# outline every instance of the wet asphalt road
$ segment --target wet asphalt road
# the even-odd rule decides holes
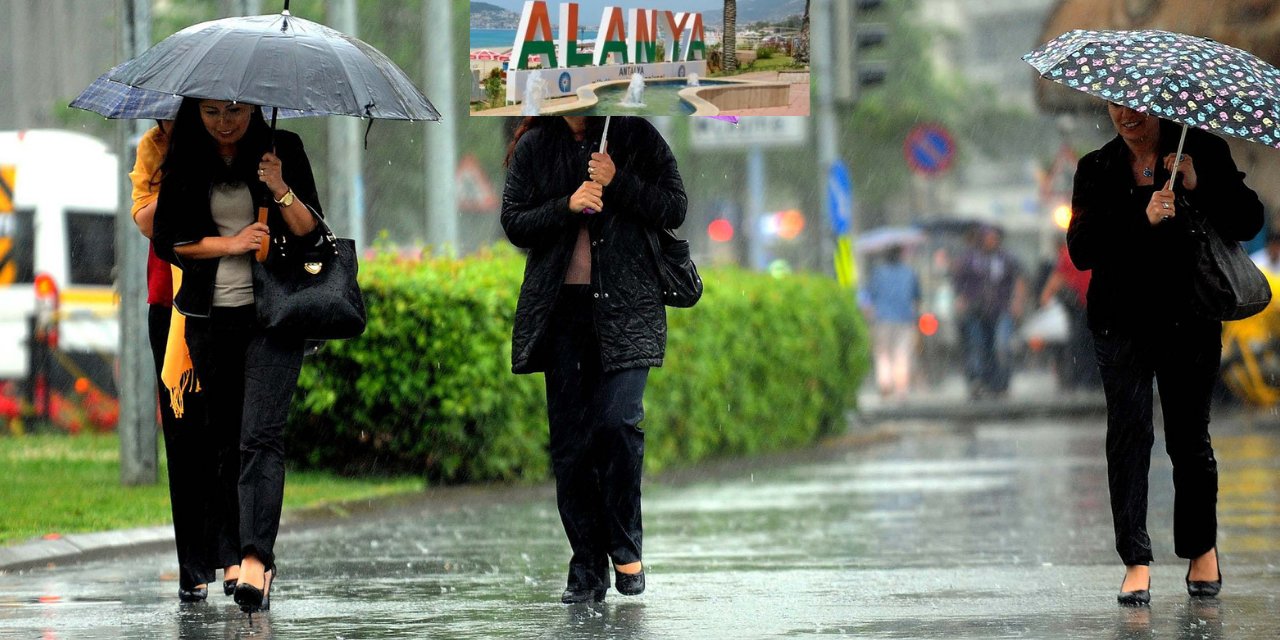
[[[270,614],[255,616],[252,627],[221,592],[200,605],[178,605],[172,555],[166,552],[0,576],[0,638],[547,638],[757,638],[796,637],[925,638],[1277,638],[1280,627],[1280,418],[1238,415],[1219,418],[1213,425],[1221,475],[1220,510],[1224,592],[1220,600],[1190,601],[1181,583],[1187,565],[1172,555],[1170,467],[1157,441],[1149,522],[1157,554],[1151,609],[1121,609],[1113,601],[1123,573],[1112,549],[1100,420],[899,424],[895,441],[857,447],[831,447],[781,459],[720,465],[699,476],[685,474],[647,480],[644,504],[649,591],[638,598],[609,594],[604,605],[559,605],[568,553],[549,489],[464,490],[406,502],[382,517],[356,516],[339,525],[309,528],[282,536],[278,546],[281,572]]]

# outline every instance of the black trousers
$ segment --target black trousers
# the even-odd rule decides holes
[[[1194,558],[1215,547],[1216,531],[1217,467],[1208,431],[1212,391],[1218,374],[1221,350],[1221,327],[1217,322],[1198,321],[1153,329],[1141,335],[1125,335],[1112,332],[1095,332],[1096,353],[1108,405],[1108,423],[1106,445],[1109,484],[1117,551],[1125,565],[1147,565],[1153,557],[1146,525],[1150,453],[1153,443],[1153,376],[1158,385],[1163,413],[1167,452],[1172,462],[1175,493],[1174,520],[1175,553],[1181,558]]]
[[[593,589],[609,586],[608,561],[623,565],[642,560],[641,480],[645,437],[639,425],[644,416],[643,398],[648,372],[647,367],[608,372],[602,370],[600,350],[592,319],[591,297],[586,286],[566,285],[562,290],[542,346],[547,364],[546,379],[551,459],[556,482],[558,508],[572,551],[568,580],[570,589]]]
[[[188,589],[211,582],[218,567],[216,555],[217,539],[221,518],[216,482],[211,482],[209,471],[215,467],[215,461],[211,455],[213,441],[204,422],[204,409],[201,394],[188,392],[185,396],[184,418],[175,418],[166,389],[158,384],[158,407],[168,466],[169,489],[181,588]],[[168,305],[150,305],[148,319],[149,336],[158,381],[163,364],[172,310]]]
[[[216,439],[219,484],[223,507],[228,514],[219,539],[218,556],[221,564],[235,564],[252,552],[269,567],[274,563],[274,545],[278,532],[285,478],[283,432],[303,358],[302,339],[265,333],[258,325],[253,305],[233,308],[214,307],[209,318],[187,318],[187,335],[192,357],[209,405],[210,429]]]

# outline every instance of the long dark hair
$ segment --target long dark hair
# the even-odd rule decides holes
[[[199,111],[200,99],[187,97],[183,100],[170,133],[170,148],[161,169],[165,180],[172,178],[181,182],[216,184],[242,182],[254,189],[260,184],[257,178],[257,169],[262,156],[271,146],[271,132],[258,106],[253,106],[247,131],[237,144],[235,156],[231,164],[227,165],[220,156],[216,142],[205,127]]]
[[[531,116],[524,117],[516,129],[510,142],[503,165],[508,167],[517,144],[526,133],[536,129],[546,129],[557,137],[562,136],[566,139],[572,139],[572,131],[562,116]],[[603,129],[604,117],[596,116],[589,116],[586,121],[588,138],[597,134]]]

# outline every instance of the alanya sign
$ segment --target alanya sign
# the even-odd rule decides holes
[[[524,5],[512,52],[507,82],[507,102],[521,102],[529,74],[537,73],[546,75],[549,96],[571,95],[581,85],[608,80],[625,80],[636,72],[648,78],[683,77],[690,73],[705,74],[706,45],[702,13],[650,9],[624,9],[614,6],[603,7],[593,49],[589,52],[579,51],[579,5],[574,2],[559,3],[558,39],[553,31],[548,4],[545,0],[527,0]],[[659,59],[658,44],[663,43],[662,59]]]

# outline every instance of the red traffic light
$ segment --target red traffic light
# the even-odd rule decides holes
[[[726,219],[716,219],[709,224],[707,230],[710,239],[714,242],[723,243],[732,240],[734,233],[733,225]]]

